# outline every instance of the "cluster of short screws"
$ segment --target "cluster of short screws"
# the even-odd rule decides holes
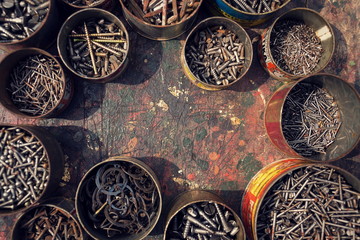
[[[319,87],[315,83],[300,82],[291,90],[285,101],[282,114],[282,125],[283,133],[288,143],[296,152],[305,157],[310,157],[321,154],[325,155],[329,146],[334,142],[336,138],[342,123],[339,108],[334,98],[325,88]]]
[[[125,61],[125,57],[128,51],[128,40],[123,29],[122,29],[114,23],[110,22],[103,18],[97,19],[89,19],[81,23],[71,31],[67,41],[67,52],[70,65],[79,75],[86,77],[104,77],[112,73],[118,69],[121,64]]]
[[[353,189],[353,188],[336,169],[330,167],[318,165],[313,165],[308,167],[297,169],[286,175],[275,183],[263,200],[258,214],[257,225],[257,231],[258,239],[360,239],[360,210],[359,205],[360,193]]]
[[[40,141],[35,136],[24,130],[16,127],[1,127],[0,132],[0,191],[1,195],[0,202],[0,209],[5,210],[14,210],[29,206],[35,202],[44,191],[47,185],[49,177],[49,163],[46,151]]]
[[[304,22],[297,20],[280,20],[274,27],[271,33],[270,42],[270,46],[271,52],[276,63],[280,68],[288,73],[295,75],[309,75],[316,68],[321,58],[323,51],[320,38],[316,34],[313,28],[307,26]]]
[[[66,2],[70,4],[71,5],[79,7],[94,7],[99,4],[105,1],[103,0],[63,0]]]
[[[289,1],[290,0],[224,0],[236,8],[242,11],[251,13],[255,14],[256,13],[264,13],[272,11],[274,11],[279,8],[285,3]]]
[[[221,240],[228,240],[235,239],[240,229],[240,228],[232,212],[224,206],[218,203],[210,201],[211,202],[201,202],[190,204],[173,217],[170,223],[167,234],[167,239],[174,240],[210,240],[214,239]]]
[[[205,83],[213,85],[228,85],[236,80],[241,76],[245,62],[245,48],[244,43],[241,42],[240,39],[235,33],[223,26],[216,26],[212,27],[208,27],[205,29],[194,34],[194,36],[188,41],[185,52],[186,61],[192,72],[197,78]]]

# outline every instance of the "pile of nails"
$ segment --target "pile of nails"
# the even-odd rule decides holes
[[[236,34],[223,26],[216,26],[212,27],[209,27],[194,34],[193,39],[189,39],[185,49],[185,55],[187,63],[193,73],[197,78],[205,83],[213,85],[227,85],[238,79],[241,75],[244,66],[245,58],[245,47]]]
[[[10,74],[10,83],[8,89],[9,94],[12,101],[19,111],[27,115],[34,116],[40,116],[48,113],[55,109],[61,100],[61,97],[64,93],[65,83],[60,65],[52,58],[41,54],[30,56],[19,62],[13,69]]]
[[[92,18],[81,23],[76,27],[72,31],[68,38],[67,47],[67,51],[72,68],[80,75],[86,77],[92,77],[97,78],[106,76],[117,70],[124,61],[128,50],[128,39],[126,39],[126,35],[122,29],[114,23],[102,18],[96,19],[97,18]]]
[[[200,0],[144,0],[125,0],[125,3],[128,9],[137,17],[145,22],[155,25],[162,25],[162,26],[180,23],[186,19],[198,8],[200,4]]]
[[[22,233],[24,238],[29,240],[50,239],[78,240],[83,239],[82,236],[80,227],[76,221],[67,213],[54,207],[40,205],[32,209],[24,215],[23,215],[19,224],[20,228],[16,230]]]
[[[255,14],[256,13],[264,13],[268,12],[273,11],[281,7],[285,2],[290,1],[288,0],[224,0],[236,8],[242,11],[251,13]]]
[[[172,218],[168,230],[167,236],[170,236],[166,239],[177,240],[183,239],[190,240],[227,240],[236,239],[236,236],[240,229],[231,211],[224,206],[218,203],[210,201],[205,201],[203,202],[194,203],[184,208]]]
[[[63,0],[70,4],[78,7],[95,7],[95,5],[97,5],[104,1],[105,0]]]
[[[159,198],[159,194],[156,186],[151,176],[143,169],[136,165],[126,162],[110,163],[105,164],[98,169],[96,174],[85,180],[83,183],[82,195],[79,200],[84,204],[84,211],[87,218],[89,216],[95,228],[109,238],[129,235],[140,234],[148,230],[155,217],[159,215],[158,210],[160,205]]]
[[[1,127],[0,132],[0,191],[1,195],[0,202],[0,209],[6,210],[14,210],[29,206],[38,200],[40,196],[44,191],[47,185],[49,176],[49,163],[46,151],[40,141],[32,134],[22,129],[15,127]]]
[[[333,168],[325,166],[315,165],[295,170],[281,178],[270,190],[263,200],[258,214],[257,227],[258,239],[360,239],[360,234],[359,228],[360,224],[360,210],[359,205],[360,193],[355,191],[339,172]]]
[[[0,43],[3,43],[17,41],[27,38],[37,30],[48,13],[50,2],[49,0],[3,0],[0,4],[1,9],[0,26]]]
[[[342,124],[339,109],[332,95],[324,88],[318,87],[316,84],[300,82],[291,90],[285,101],[282,114],[282,127],[283,133],[288,143],[296,152],[305,157],[309,157],[320,154],[325,154],[328,147],[333,143]]]
[[[322,55],[323,51],[320,38],[315,33],[314,29],[308,26],[304,22],[297,20],[284,20],[278,22],[274,27],[271,33],[270,42],[270,46],[271,52],[276,63],[280,68],[289,73],[295,75],[306,75],[311,73],[316,67]]]

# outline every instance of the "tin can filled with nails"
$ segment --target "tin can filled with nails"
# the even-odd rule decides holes
[[[245,191],[242,201],[242,218],[246,227],[248,235],[252,240],[263,239],[339,239],[343,238],[350,239],[357,239],[360,235],[358,226],[359,212],[360,182],[357,178],[341,168],[329,165],[307,161],[303,159],[284,159],[272,163],[265,167],[256,174],[249,183]]]
[[[145,238],[152,230],[159,219],[162,207],[162,200],[160,186],[159,182],[154,172],[145,164],[139,160],[130,157],[117,156],[108,159],[96,165],[89,170],[82,179],[77,189],[75,202],[78,217],[81,224],[90,236],[96,239],[136,240]]]
[[[78,77],[101,83],[111,81],[118,77],[125,69],[128,63],[128,57],[130,45],[128,32],[120,20],[114,14],[102,9],[88,8],[76,12],[69,17],[64,23],[59,32],[57,40],[57,46],[59,54],[66,67]]]
[[[181,63],[185,73],[189,80],[197,86],[206,90],[220,90],[230,86],[240,80],[246,73],[250,67],[252,62],[253,53],[251,41],[245,30],[237,23],[229,19],[222,17],[211,17],[200,22],[190,33],[186,39],[181,55]]]
[[[0,124],[0,162],[1,166],[0,171],[0,189],[1,193],[0,206],[0,215],[8,215],[23,211],[36,204],[39,200],[47,197],[56,190],[64,171],[64,158],[63,153],[57,141],[44,130],[39,127],[31,126],[15,126]]]
[[[11,239],[16,240],[29,239],[27,240],[44,239],[52,239],[79,240],[86,239],[77,218],[73,215],[75,206],[73,200],[62,198],[53,198],[32,207],[24,212],[17,220],[13,228]]]
[[[271,17],[278,11],[287,5],[292,0],[210,0],[207,6],[209,10],[215,14],[219,13],[226,17],[227,17],[236,21],[245,27],[250,27],[258,25],[263,23]]]
[[[279,80],[286,81],[295,80],[308,75],[318,73],[326,67],[333,55],[335,47],[335,37],[331,25],[321,16],[316,11],[306,8],[295,8],[285,13],[275,20],[272,25],[263,32],[258,47],[260,61],[265,70],[269,73],[271,77]]]
[[[43,50],[35,48],[25,48],[15,51],[7,55],[0,64],[1,77],[0,75],[0,103],[9,111],[21,117],[36,118],[41,118],[54,117],[66,109],[72,99],[73,93],[73,84],[72,80],[65,76],[65,73],[60,63],[50,54]]]
[[[147,38],[155,40],[169,40],[178,37],[190,28],[196,19],[198,12],[203,0],[120,0],[124,15],[129,24],[141,35]]]
[[[324,161],[332,161],[343,157],[356,147],[360,139],[360,123],[358,120],[360,116],[360,97],[353,87],[343,80],[336,76],[328,74],[317,74],[302,79],[296,82],[292,82],[284,85],[275,92],[268,103],[265,113],[265,125],[268,136],[275,146],[290,156],[303,157],[311,160]]]
[[[188,240],[203,239],[207,239],[242,240],[246,239],[245,231],[242,224],[241,220],[233,210],[227,206],[221,198],[215,194],[207,191],[199,190],[191,190],[178,195],[171,204],[169,212],[166,218],[166,222],[163,240],[180,239]]]

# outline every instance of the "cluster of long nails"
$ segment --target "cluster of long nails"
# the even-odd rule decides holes
[[[288,0],[224,0],[229,3],[236,8],[242,11],[252,13],[264,13],[276,10],[277,9],[282,6],[285,2],[290,1]]]
[[[282,127],[284,135],[289,145],[298,153],[305,157],[310,157],[320,153],[325,154],[327,149],[334,141],[342,123],[340,120],[340,111],[334,99],[326,89],[319,87],[314,84],[301,82],[295,86],[290,92],[284,104],[282,116]]]
[[[174,24],[181,22],[188,18],[200,5],[200,0],[126,0],[126,5],[131,12],[136,16],[146,22],[156,25],[162,25],[162,26]]]
[[[199,79],[207,84],[220,85],[227,85],[240,77],[245,61],[245,47],[236,34],[222,26],[216,26],[214,27],[209,27],[195,34],[193,38],[189,39],[185,51],[186,60],[193,74]]]
[[[103,0],[63,0],[65,1],[72,5],[82,7],[96,7],[94,6],[100,3],[105,1]]]
[[[75,28],[68,37],[67,49],[70,63],[76,72],[86,77],[103,77],[115,71],[122,64],[125,59],[125,56],[128,50],[128,40],[125,33],[119,26],[104,19],[88,19],[87,21],[80,24]]]
[[[17,64],[11,72],[10,77],[10,82],[8,91],[12,101],[19,110],[25,114],[33,116],[40,116],[50,112],[58,105],[64,92],[65,84],[60,66],[55,60],[47,56],[38,54],[28,57]]]
[[[323,51],[320,38],[316,34],[313,28],[307,26],[304,22],[296,20],[284,20],[278,22],[274,27],[271,36],[270,44],[271,52],[275,61],[280,68],[289,73],[295,75],[306,75],[311,73],[316,67],[322,55]]]
[[[81,240],[81,231],[80,227],[70,215],[54,207],[44,206],[40,205],[25,214],[21,219],[20,226],[21,226],[19,230],[24,234],[23,237],[29,240],[50,239],[77,240]]]
[[[28,132],[19,128],[13,127],[1,127],[0,134],[0,196],[0,209],[16,209],[28,206],[35,202],[43,192],[47,184],[49,176],[49,165],[47,155],[42,145],[36,137]]]
[[[342,175],[332,168],[318,165],[299,169],[287,174],[276,183],[265,197],[261,205],[258,216],[257,227],[258,239],[313,239],[317,240],[328,239],[360,239],[360,233],[359,229],[360,223],[360,210],[359,205],[360,193],[355,191],[346,181]]]
[[[0,25],[0,43],[16,41],[24,39],[34,33],[40,26],[42,22],[46,16],[48,12],[50,1],[46,0],[5,0],[0,3],[1,10]]]
[[[224,206],[218,203],[205,201],[192,204],[183,209],[177,214],[173,218],[170,223],[167,235],[167,239],[174,240],[186,239],[187,240],[225,240],[236,239],[236,236],[240,229],[231,211]]]
[[[91,177],[85,181],[82,189],[83,195],[80,200],[84,205],[83,211],[89,216],[94,225],[94,228],[104,233],[108,237],[112,237],[139,234],[145,231],[150,227],[151,223],[158,213],[159,205],[159,194],[155,184],[151,176],[143,169],[131,163],[123,162],[121,163],[109,163],[105,164],[97,170],[96,175]]]

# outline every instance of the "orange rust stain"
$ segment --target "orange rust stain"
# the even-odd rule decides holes
[[[220,169],[218,165],[215,165],[214,168],[214,175],[217,175],[219,173]]]
[[[244,140],[240,140],[238,144],[240,146],[245,146],[246,142]]]
[[[131,139],[130,140],[127,145],[127,147],[125,151],[126,152],[133,152],[135,149],[138,142],[138,139],[135,137]]]
[[[220,130],[219,126],[215,126],[211,128],[210,131],[212,132],[216,132]]]
[[[219,159],[220,158],[220,154],[219,154],[215,152],[211,152],[209,155],[209,159],[213,161],[215,161]]]
[[[187,178],[192,181],[195,180],[196,177],[195,174],[191,173],[187,175]]]

